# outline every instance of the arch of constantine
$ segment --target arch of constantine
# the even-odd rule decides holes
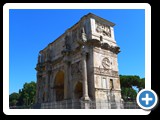
[[[118,69],[118,64],[117,55],[120,51],[120,49],[117,45],[114,36],[114,28],[113,28],[115,24],[109,21],[90,13],[81,18],[79,22],[78,22],[70,28],[65,31],[65,33],[60,36],[55,40],[39,52],[38,61],[36,66],[37,74],[37,84],[36,99],[36,103],[41,105],[41,108],[96,108],[94,109],[103,108],[107,109],[114,108],[121,108],[121,93],[119,76]]]

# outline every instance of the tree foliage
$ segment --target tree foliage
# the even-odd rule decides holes
[[[134,75],[136,76],[126,75],[120,75],[121,88],[122,98],[125,100],[123,101],[127,101],[132,100],[132,101],[136,99],[137,93],[135,89],[133,89],[133,86],[136,86],[137,87],[139,91],[145,87],[145,78],[142,78],[142,79],[138,76]]]
[[[15,92],[11,94],[10,93],[9,100],[9,105],[11,106],[15,106],[16,105],[18,101],[19,95],[19,94]]]
[[[134,101],[136,97],[137,93],[136,92],[133,88],[122,88],[121,90],[122,94],[122,98],[126,101]]]
[[[32,81],[33,82],[27,83],[24,84],[22,89],[19,90],[19,93],[14,93],[10,94],[9,98],[10,106],[16,105],[19,106],[28,106],[34,103],[35,103],[36,89],[36,83]]]

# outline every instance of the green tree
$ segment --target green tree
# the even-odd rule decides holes
[[[134,75],[136,76],[126,75],[120,75],[121,89],[122,97],[124,100],[125,101],[131,100],[132,101],[136,99],[137,93],[135,89],[133,89],[133,86],[136,86],[138,89],[139,90],[143,89],[145,86],[145,80],[143,77],[142,79],[138,76]]]
[[[15,92],[9,95],[9,106],[16,106],[17,103],[19,98],[19,94]]]
[[[125,101],[129,101],[127,100],[131,101],[134,101],[136,98],[137,93],[136,92],[134,89],[130,88],[123,88],[121,89],[122,97],[124,100]]]
[[[36,83],[32,81],[33,82],[27,83],[25,83],[22,90],[20,94],[21,98],[21,101],[23,101],[23,105],[26,105],[27,106],[32,104],[35,103],[36,88]]]
[[[132,88],[132,86],[137,86],[139,83],[140,77],[138,76],[124,75],[120,75],[121,87],[130,88]]]
[[[10,105],[25,106],[30,106],[30,105],[35,103],[36,89],[36,83],[32,81],[29,83],[25,83],[23,86],[23,88],[19,90],[19,93],[12,93],[10,96]]]
[[[143,79],[140,79],[138,84],[137,87],[139,88],[139,92],[140,90],[145,88],[145,78],[141,78]]]

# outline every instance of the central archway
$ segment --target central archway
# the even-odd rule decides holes
[[[56,101],[60,101],[64,100],[64,73],[61,71],[59,71],[56,75],[55,80],[55,84],[54,82],[55,86],[55,91],[56,97]]]

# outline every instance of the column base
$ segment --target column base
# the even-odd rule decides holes
[[[91,101],[89,97],[87,96],[85,96],[81,98],[81,108],[84,109],[90,109],[91,108],[90,101]]]
[[[84,96],[80,99],[83,101],[91,101],[89,97],[90,96]]]

